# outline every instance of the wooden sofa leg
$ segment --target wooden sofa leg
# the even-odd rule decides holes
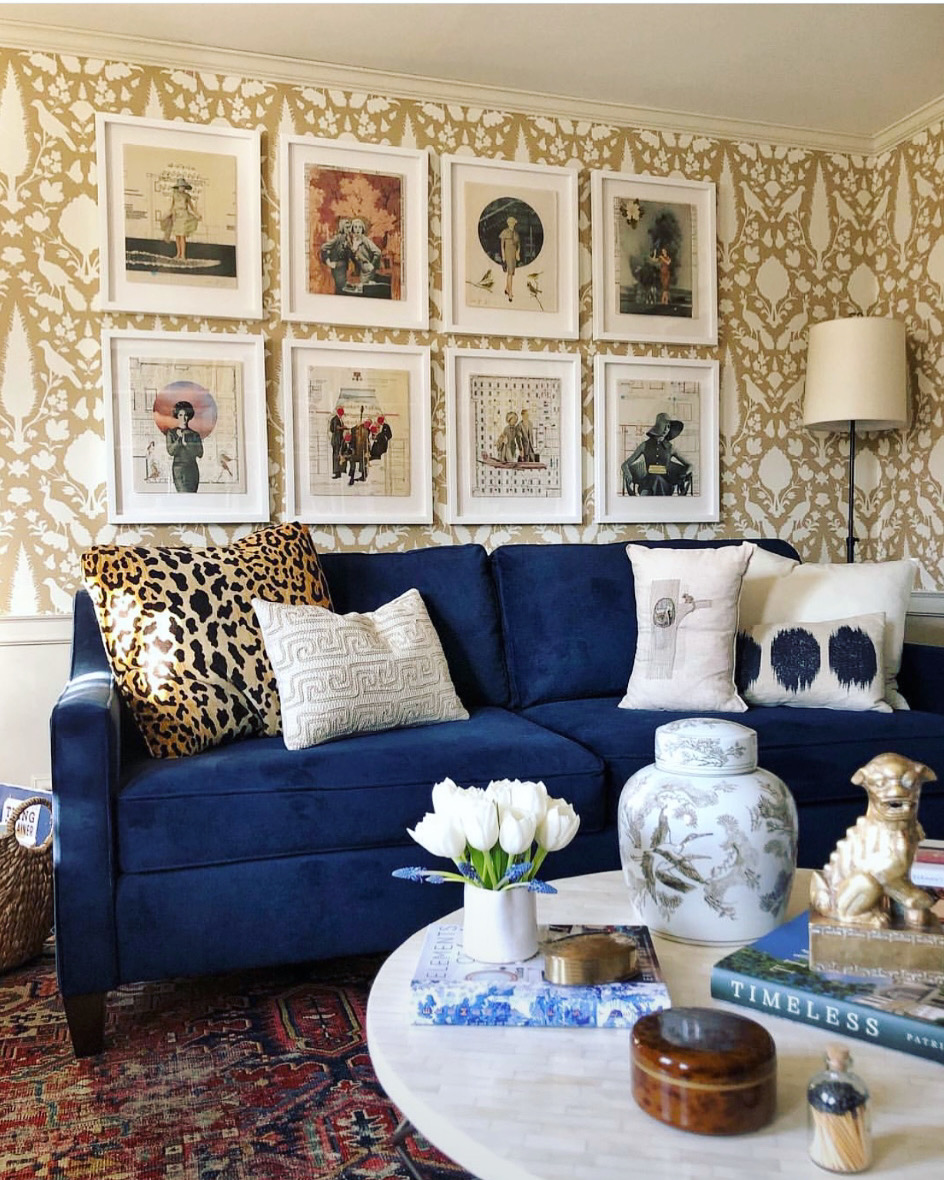
[[[104,1046],[104,1029],[106,992],[75,995],[62,998],[74,1053],[77,1058],[100,1054]]]

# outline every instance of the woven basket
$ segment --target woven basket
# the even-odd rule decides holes
[[[52,830],[41,845],[25,846],[17,840],[15,830],[17,821],[24,810],[38,804],[51,809],[48,799],[35,797],[21,802],[13,811],[5,827],[0,830],[0,971],[8,970],[38,955],[53,925],[52,842]]]

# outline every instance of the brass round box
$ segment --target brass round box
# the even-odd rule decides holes
[[[632,1089],[635,1100],[646,1113],[678,1129],[702,1134],[733,1135],[756,1131],[772,1120],[776,1106],[776,1050],[772,1037],[756,1021],[720,1010],[694,1007],[668,1009],[641,1017],[632,1028]]]

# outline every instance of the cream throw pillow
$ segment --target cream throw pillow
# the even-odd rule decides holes
[[[788,623],[760,624],[740,633],[738,639],[737,686],[748,705],[826,708],[862,711],[892,712],[885,700],[884,651],[885,617],[879,613],[859,617],[815,623]]]
[[[252,604],[262,629],[266,651],[274,669],[281,708],[283,738],[288,749],[301,749],[344,735],[455,720],[467,720],[469,715],[455,692],[441,644],[418,590],[412,589],[373,612],[340,615],[318,606],[287,606],[255,599]]]
[[[734,684],[735,640],[741,584],[754,547],[744,542],[737,546],[692,549],[654,548],[631,544],[626,547],[634,572],[638,635],[634,664],[620,708],[742,712],[747,709]]]
[[[799,564],[784,576],[771,578],[765,594],[752,595],[749,601],[742,595],[740,625],[742,631],[761,623],[804,623],[823,622],[835,619],[839,611],[850,617],[879,613],[885,616],[884,643],[885,700],[895,709],[908,709],[907,703],[898,691],[896,677],[900,668],[906,617],[916,576],[916,564],[909,559],[877,563],[828,564],[807,563]]]

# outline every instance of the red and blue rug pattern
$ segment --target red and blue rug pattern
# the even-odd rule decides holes
[[[35,961],[0,977],[0,1175],[5,1180],[414,1180],[473,1180],[412,1130],[403,1143],[404,1160],[391,1141],[401,1117],[374,1076],[365,1041],[366,1002],[370,984],[383,959],[375,956],[200,979],[123,987],[109,996],[105,1054],[78,1061],[73,1057],[56,983],[52,949]]]

